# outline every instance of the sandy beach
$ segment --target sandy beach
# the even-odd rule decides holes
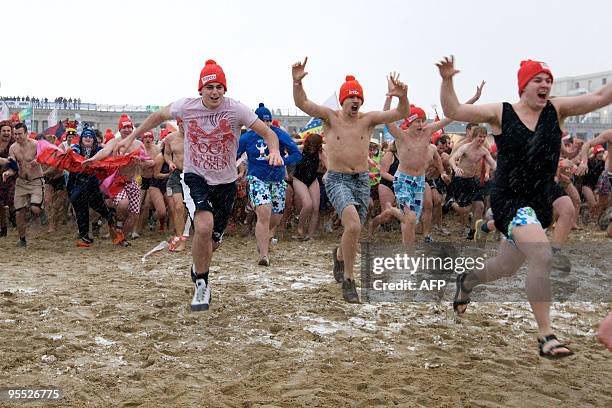
[[[537,355],[537,329],[526,302],[473,303],[463,317],[454,316],[450,303],[451,289],[441,302],[347,304],[341,299],[340,287],[332,280],[330,252],[337,240],[337,233],[307,243],[281,239],[271,254],[272,267],[258,267],[253,237],[228,236],[212,262],[213,297],[210,311],[194,313],[188,309],[192,294],[189,252],[153,254],[144,264],[139,258],[161,240],[150,235],[137,239],[129,249],[112,246],[108,240],[98,239],[92,248],[76,248],[73,227],[64,225],[58,234],[32,233],[28,250],[15,248],[15,232],[0,241],[0,382],[4,388],[51,386],[62,389],[63,399],[52,404],[64,407],[102,406],[107,407],[356,407],[387,406],[412,407],[612,407],[612,354],[596,341],[597,326],[610,307],[610,302],[570,302],[553,304],[553,324],[558,334],[577,354],[561,361],[544,360]],[[588,249],[570,253],[573,266],[588,265],[601,279],[602,291],[609,291],[611,241],[594,229],[572,234],[572,241]],[[27,406],[44,406],[52,403],[34,402]],[[0,406],[17,406],[1,400]],[[380,239],[393,239],[382,233]]]

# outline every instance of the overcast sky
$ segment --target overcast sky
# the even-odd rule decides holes
[[[365,110],[380,109],[384,100],[387,72],[397,71],[408,85],[410,101],[431,112],[431,105],[438,104],[440,79],[434,64],[440,57],[453,53],[461,73],[456,77],[456,92],[463,101],[471,96],[480,80],[488,81],[480,103],[517,99],[516,73],[520,60],[530,58],[547,62],[557,77],[578,75],[612,69],[611,37],[609,33],[612,2],[599,0],[567,1],[455,1],[320,0],[303,1],[156,1],[29,1],[23,0],[2,3],[2,28],[4,49],[0,63],[0,94],[5,96],[24,95],[43,97],[79,97],[85,102],[120,104],[165,105],[181,97],[196,96],[199,73],[206,59],[215,59],[226,72],[229,96],[255,108],[260,101],[272,108],[295,111],[292,96],[290,65],[305,56],[309,58],[304,86],[310,99],[320,103],[340,87],[346,74],[354,74],[365,90]]]

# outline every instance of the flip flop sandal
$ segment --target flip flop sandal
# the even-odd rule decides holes
[[[458,306],[464,305],[468,305],[471,301],[469,297],[462,300],[458,300],[460,292],[464,294],[469,295],[473,290],[467,290],[464,286],[464,281],[467,276],[467,273],[457,274],[456,283],[456,291],[453,302],[453,310],[458,314],[464,314],[467,308],[462,312],[458,312]]]
[[[556,340],[558,341],[558,338],[553,334],[552,334],[538,340],[539,346],[539,356],[549,359],[558,359],[570,356],[574,354],[564,343],[560,343],[549,348],[547,352],[544,352],[544,345],[551,341]],[[553,353],[553,351],[560,348],[565,348],[569,350],[568,352],[563,352]]]

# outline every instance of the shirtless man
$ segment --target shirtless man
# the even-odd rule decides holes
[[[15,179],[14,178],[10,178],[5,181],[0,178],[0,237],[7,237],[8,221],[7,216],[9,211],[12,211],[13,206]],[[9,121],[2,121],[0,124],[0,172],[7,170],[9,165],[9,151],[10,147],[13,143],[13,124]]]
[[[150,189],[155,184],[154,171],[154,160],[161,151],[154,142],[154,135],[152,131],[148,131],[143,134],[142,138],[145,154],[152,159],[150,166],[144,164],[141,168],[141,199],[140,204],[141,208],[140,217],[138,228],[141,232],[144,225],[147,221],[149,216],[149,208],[152,203],[155,210],[155,215],[161,232],[163,230],[166,213],[166,209],[163,197],[157,189]]]
[[[127,178],[128,182],[125,187],[113,200],[112,204],[117,210],[117,218],[125,221],[123,227],[123,233],[127,238],[132,233],[138,218],[140,211],[140,194],[136,177],[141,167],[151,167],[154,163],[152,159],[146,160],[142,160],[137,156],[133,158],[131,163],[119,169],[117,174]],[[117,145],[119,140],[126,140],[133,130],[133,123],[127,114],[122,114],[119,120],[118,127],[121,136],[120,139],[115,138],[108,141],[100,151],[91,158],[84,161],[82,165],[87,166],[88,163],[98,161],[112,155]],[[131,140],[127,147],[126,153],[130,153],[144,148],[143,143],[138,140]],[[125,245],[127,241],[122,241],[120,245]]]
[[[607,173],[608,180],[612,183],[612,156],[610,147],[612,144],[612,130],[605,131],[595,138],[585,143],[582,147],[580,154],[580,164],[577,170],[577,175],[584,175],[588,170],[588,154],[590,148],[606,143],[608,144],[608,153],[605,165],[605,170]],[[612,211],[608,211],[609,223],[607,229],[607,236],[612,239]]]
[[[172,195],[172,199],[174,202],[174,221],[175,235],[170,242],[169,247],[169,251],[184,251],[186,237],[184,236],[185,220],[185,209],[182,185],[181,184],[181,175],[183,171],[184,141],[184,135],[182,126],[179,126],[179,130],[171,133],[164,139],[165,145],[164,158],[169,167],[171,174],[168,180],[167,186]]]
[[[292,69],[294,101],[297,107],[310,116],[322,119],[324,123],[325,149],[328,160],[327,167],[328,171],[324,179],[327,194],[330,201],[341,219],[344,230],[339,248],[333,250],[334,268],[334,275],[337,282],[342,282],[343,297],[346,301],[355,303],[359,301],[354,280],[354,265],[361,227],[366,219],[370,194],[368,152],[370,137],[374,128],[377,124],[393,122],[407,116],[410,112],[407,94],[407,86],[398,80],[395,75],[390,78],[392,85],[389,96],[397,96],[399,100],[398,108],[384,112],[379,111],[364,113],[358,112],[364,100],[362,87],[353,76],[347,76],[346,81],[340,88],[339,102],[342,108],[336,111],[308,100],[301,81],[308,73],[304,71],[308,58],[303,61],[293,64]]]
[[[449,162],[453,170],[455,175],[451,183],[451,188],[455,195],[446,203],[462,216],[462,226],[465,221],[466,216],[471,210],[473,214],[473,219],[467,237],[468,240],[473,240],[475,231],[474,226],[475,222],[482,218],[484,207],[484,198],[481,190],[479,176],[481,163],[483,158],[492,170],[495,171],[495,162],[492,158],[489,151],[485,146],[485,143],[488,133],[487,129],[482,126],[477,126],[472,129],[472,141],[461,145],[450,157]]]
[[[549,98],[554,77],[546,64],[536,61],[523,61],[518,72],[518,92],[521,99],[515,103],[496,103],[477,106],[460,104],[454,91],[453,78],[459,71],[454,67],[454,57],[447,57],[437,64],[442,79],[441,100],[445,115],[456,120],[489,123],[495,136],[497,149],[497,168],[494,187],[491,193],[491,204],[496,228],[508,238],[501,243],[496,257],[487,260],[484,269],[457,276],[457,289],[453,306],[457,313],[464,313],[469,301],[469,295],[475,286],[515,274],[524,261],[528,259],[528,270],[526,290],[539,331],[540,356],[557,359],[574,353],[561,344],[553,333],[550,318],[550,277],[552,261],[551,247],[544,229],[552,223],[554,201],[569,200],[554,183],[560,153],[561,127],[566,117],[584,114],[612,103],[612,83],[597,91],[580,96]]]
[[[448,231],[442,227],[442,208],[443,196],[447,190],[447,185],[442,179],[437,165],[434,161],[429,163],[425,176],[425,179],[430,189],[431,193],[432,220],[433,228],[443,235],[449,235]],[[447,174],[451,174],[451,168],[449,162],[450,156],[447,152],[448,148],[448,139],[445,135],[435,139],[435,144],[439,158],[440,157],[443,167]],[[425,240],[431,242],[426,235]],[[424,211],[423,217],[427,216]],[[428,198],[426,193],[426,203]]]
[[[394,123],[387,123],[388,130],[395,140],[399,165],[394,177],[393,188],[398,208],[388,206],[379,217],[375,218],[370,226],[370,231],[375,230],[380,222],[388,218],[391,213],[401,222],[402,240],[405,247],[411,252],[414,248],[416,224],[420,221],[426,190],[425,171],[430,162],[435,160],[435,164],[443,180],[448,181],[448,176],[445,171],[435,146],[431,144],[432,135],[452,122],[449,118],[427,124],[425,111],[411,104],[410,114],[399,127]],[[484,85],[484,81],[477,88],[476,94],[465,103],[472,104],[478,100]],[[384,107],[385,112],[390,108],[391,97],[387,96]],[[427,236],[429,232],[429,225],[426,225],[423,233]],[[388,82],[390,92],[393,85],[391,76]]]
[[[16,212],[16,220],[18,232],[20,238],[16,246],[23,247],[27,247],[26,234],[26,210],[29,205],[31,213],[35,216],[39,216],[42,210],[43,200],[44,195],[43,190],[43,174],[41,166],[36,160],[36,155],[37,141],[33,140],[28,137],[27,126],[23,123],[17,123],[14,127],[13,133],[15,141],[9,149],[9,169],[4,172],[2,176],[3,182],[7,182],[8,178],[18,174],[15,185],[14,205]]]
[[[269,153],[268,161],[270,165],[278,166],[284,164],[279,152],[278,138],[275,133],[267,126],[245,105],[225,96],[227,89],[225,72],[214,60],[207,60],[198,81],[199,98],[183,98],[153,113],[128,137],[120,143],[117,150],[121,150],[133,143],[136,137],[168,120],[175,119],[183,119],[183,129],[185,133],[184,154],[184,172],[181,179],[186,201],[191,198],[194,204],[190,210],[195,227],[195,232],[192,245],[193,264],[191,268],[191,276],[196,288],[191,303],[191,311],[209,310],[211,295],[211,286],[209,280],[209,271],[213,250],[213,242],[220,244],[233,206],[236,190],[235,180],[237,180],[236,159],[241,127],[249,127],[265,139]]]

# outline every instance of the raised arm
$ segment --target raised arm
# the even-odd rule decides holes
[[[293,89],[293,94],[295,105],[301,110],[310,116],[319,118],[327,122],[333,111],[327,107],[319,105],[307,99],[305,91],[302,84],[302,80],[308,73],[304,71],[308,58],[307,56],[302,64],[302,62],[298,62],[292,65]]]
[[[428,125],[432,132],[434,133],[452,123],[454,120],[449,118],[445,118],[437,122],[434,122]],[[476,94],[469,99],[464,103],[471,105],[475,103],[475,102],[479,100],[486,81],[484,79],[478,87],[477,85]]]
[[[491,124],[495,128],[499,128],[501,121],[501,104],[474,105],[462,104],[459,102],[454,89],[453,76],[459,72],[454,66],[454,56],[446,57],[443,60],[436,64],[442,77],[441,94],[440,98],[443,111],[446,117],[454,120],[466,122],[483,122]]]
[[[407,85],[399,80],[399,74],[391,72],[387,78],[388,86],[387,99],[385,103],[386,108],[382,111],[376,111],[368,113],[372,127],[382,123],[390,123],[407,117],[410,113],[410,107],[407,95]],[[398,97],[399,101],[398,106],[394,109],[390,109],[390,100],[393,96]],[[387,100],[389,103],[387,106]]]
[[[560,97],[552,99],[551,102],[557,109],[559,117],[561,121],[570,116],[580,115],[588,113],[608,105],[612,103],[612,82],[596,91],[583,95],[571,97]]]
[[[143,123],[139,126],[127,137],[115,145],[114,151],[118,153],[122,153],[136,138],[138,136],[142,136],[146,132],[160,125],[164,122],[173,118],[170,114],[170,104],[160,110],[152,113],[147,117]]]

